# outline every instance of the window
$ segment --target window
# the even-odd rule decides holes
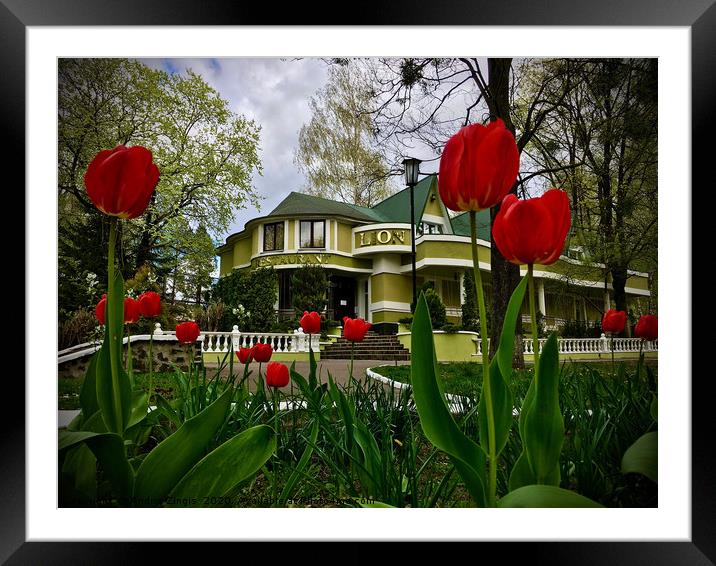
[[[302,220],[300,223],[300,248],[321,248],[325,247],[325,241],[324,237],[325,227],[325,220]]]
[[[264,233],[263,246],[263,251],[276,251],[284,249],[284,223],[282,222],[263,224]]]
[[[420,236],[427,234],[443,234],[443,226],[439,224],[428,222],[421,222],[419,226],[417,231]]]

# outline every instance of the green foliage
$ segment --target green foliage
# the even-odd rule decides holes
[[[359,68],[353,64],[329,67],[327,83],[310,101],[311,119],[299,132],[299,143],[294,160],[299,169],[305,173],[308,181],[305,191],[310,194],[364,206],[372,206],[390,194],[390,175],[382,152],[376,147],[371,115],[368,109],[372,103],[371,86],[367,81],[368,77],[360,72]]]
[[[422,294],[427,304],[432,325],[433,328],[437,330],[442,328],[447,323],[446,309],[439,294],[433,288],[427,288]]]
[[[475,283],[474,278],[474,274],[472,268],[464,271],[463,298],[461,321],[463,328],[470,331],[479,332],[479,311],[476,299]]]
[[[326,293],[328,286],[328,282],[325,269],[317,265],[304,265],[293,271],[291,282],[292,286],[292,301],[294,309],[299,317],[306,311],[310,312],[315,311],[320,313],[326,306]]]
[[[560,336],[567,338],[599,338],[602,332],[600,321],[589,321],[568,320],[564,324],[560,331]]]
[[[268,332],[276,322],[276,315],[274,307],[277,297],[277,277],[275,271],[271,266],[254,270],[235,270],[230,274],[219,279],[212,289],[212,302],[224,302],[224,313],[219,326],[222,331],[230,331],[235,323],[241,331],[254,332]]]

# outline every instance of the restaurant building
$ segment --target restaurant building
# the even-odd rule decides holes
[[[406,188],[369,208],[293,192],[267,215],[250,220],[240,232],[230,235],[218,250],[221,277],[235,270],[274,267],[278,276],[278,300],[276,306],[279,316],[293,317],[291,285],[291,272],[301,265],[319,265],[327,271],[328,281],[326,317],[340,321],[344,316],[361,317],[384,329],[394,329],[401,318],[409,317],[412,297],[412,276],[410,207],[410,191]],[[438,195],[437,176],[431,174],[414,187],[416,230],[416,272],[418,290],[429,280],[444,301],[449,322],[460,323],[465,271],[472,268],[468,212],[451,216]],[[539,310],[544,315],[547,328],[556,328],[568,321],[599,321],[605,308],[613,308],[611,280],[602,265],[584,262],[579,246],[569,244],[558,262],[548,266],[534,266]],[[628,307],[637,315],[648,311],[649,288],[648,274],[630,270],[626,288]],[[489,302],[490,290],[490,265],[489,210],[478,213],[478,255]]]

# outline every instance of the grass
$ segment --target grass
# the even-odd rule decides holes
[[[444,391],[450,394],[465,395],[471,397],[478,395],[481,389],[482,377],[482,368],[480,364],[467,362],[451,363],[439,364],[440,378],[444,387]],[[388,378],[403,383],[410,383],[410,366],[405,365],[399,366],[389,365],[370,368],[375,372]]]
[[[75,410],[80,409],[79,396],[84,378],[58,378],[58,410]],[[155,392],[161,394],[165,399],[173,399],[176,385],[175,379],[173,373],[165,372],[167,373],[154,373],[153,378],[153,388]],[[148,390],[149,373],[134,373],[135,383],[146,391]]]
[[[431,445],[423,434],[410,389],[398,390],[375,380],[354,381],[350,388],[321,386],[311,390],[304,378],[294,378],[292,393],[281,392],[281,401],[305,402],[305,408],[279,411],[280,429],[276,453],[253,478],[233,488],[231,497],[217,505],[243,507],[267,507],[275,503],[273,497],[287,488],[287,494],[278,504],[287,507],[334,507],[355,506],[360,498],[370,498],[398,507],[464,507],[474,505],[450,459]],[[631,443],[656,426],[648,411],[657,376],[653,368],[638,375],[631,364],[618,364],[614,374],[610,364],[567,363],[563,363],[560,379],[560,402],[565,424],[565,437],[560,461],[562,486],[610,507],[649,507],[657,505],[657,484],[634,474],[625,477],[620,471],[621,457]],[[260,424],[275,424],[270,392],[262,386],[252,392],[236,390],[236,404],[208,448],[214,448],[247,428]],[[175,416],[183,422],[212,400],[209,388],[199,406],[193,406],[198,396],[185,397],[186,376],[166,373],[154,375],[155,390],[171,401]],[[446,392],[467,396],[466,407],[474,406],[481,389],[480,364],[454,363],[438,365]],[[516,418],[498,466],[498,497],[507,493],[508,474],[522,449]],[[165,418],[163,409],[146,429],[147,444],[138,444],[138,453],[147,452],[176,430],[176,425]],[[521,406],[532,376],[532,368],[516,371],[509,379],[517,407]],[[60,380],[60,407],[77,406],[81,380]],[[457,425],[471,438],[479,442],[475,412],[453,415]],[[401,382],[409,383],[410,367],[392,365],[375,368],[378,373]],[[137,385],[146,389],[148,375],[134,374]],[[252,373],[249,383],[258,378]],[[217,386],[226,387],[223,379]]]

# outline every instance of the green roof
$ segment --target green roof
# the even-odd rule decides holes
[[[410,207],[410,189],[406,188],[388,197],[374,206],[371,210],[380,213],[388,222],[405,223],[410,224],[411,205]],[[414,203],[416,223],[419,222],[432,186],[438,177],[431,175],[418,182],[414,187]]]
[[[482,210],[477,213],[477,234],[478,238],[486,241],[490,241],[490,210]],[[451,218],[451,222],[454,234],[464,236],[470,236],[470,227],[469,212],[464,212]]]
[[[267,216],[290,216],[302,214],[312,214],[342,216],[368,222],[383,222],[387,220],[378,212],[369,208],[314,196],[298,192],[292,192],[271,211]]]

